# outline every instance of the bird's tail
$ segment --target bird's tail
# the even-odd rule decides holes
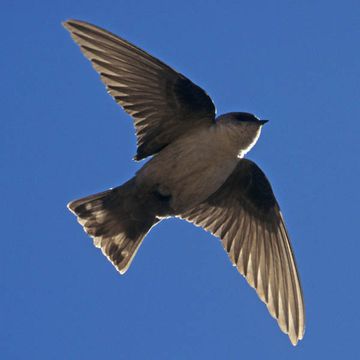
[[[130,265],[143,239],[148,232],[159,220],[144,202],[137,194],[137,189],[135,183],[135,177],[121,186],[104,192],[89,196],[73,201],[68,204],[68,208],[77,216],[79,222],[87,233],[94,239],[94,245],[100,248],[104,254],[108,258],[121,274],[125,273]]]

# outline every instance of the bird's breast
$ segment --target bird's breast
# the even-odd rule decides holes
[[[184,136],[168,146],[147,163],[143,167],[137,174],[137,181],[140,186],[151,189],[157,188],[165,195],[170,195],[170,205],[176,213],[183,211],[205,200],[219,188],[224,183],[235,167],[239,159],[236,157],[236,153],[232,151],[218,139],[216,132],[211,130],[204,131],[188,136]]]

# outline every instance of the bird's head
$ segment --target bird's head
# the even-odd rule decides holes
[[[217,123],[224,126],[231,133],[233,138],[236,138],[239,143],[240,153],[245,154],[254,146],[258,139],[260,135],[262,126],[269,121],[267,120],[261,120],[253,114],[245,112],[232,112],[219,116],[217,119]]]

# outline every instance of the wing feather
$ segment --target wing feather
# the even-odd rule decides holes
[[[211,126],[215,120],[215,107],[207,93],[185,77],[154,57],[123,39],[93,25],[78,20],[68,20],[64,25],[85,56],[91,61],[94,68],[99,74],[109,93],[119,105],[133,117],[137,138],[138,149],[135,159],[139,160],[156,153],[173,141],[187,132],[197,128]]]
[[[242,159],[230,177],[219,190],[203,203],[181,215],[181,217],[199,226],[219,237],[232,262],[236,265],[238,270],[246,279],[251,286],[255,288],[259,297],[267,306],[270,313],[278,322],[279,326],[283,332],[287,333],[294,346],[303,336],[305,328],[305,315],[302,292],[299,277],[285,224],[270,185],[262,171],[251,161]]]

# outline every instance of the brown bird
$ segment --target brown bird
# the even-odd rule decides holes
[[[165,64],[127,41],[93,25],[77,20],[65,21],[64,26],[100,75],[110,94],[120,106],[133,117],[137,138],[136,161],[153,156],[131,179],[121,186],[71,202],[68,206],[88,234],[121,274],[125,274],[148,231],[162,220],[172,216],[182,218],[212,233],[220,239],[233,264],[255,290],[283,331],[288,334],[293,345],[303,338],[305,323],[303,296],[293,253],[283,218],[269,182],[264,174],[254,162],[244,159],[244,155],[254,146],[266,121],[246,112],[230,113],[216,117],[214,104],[205,91]]]

